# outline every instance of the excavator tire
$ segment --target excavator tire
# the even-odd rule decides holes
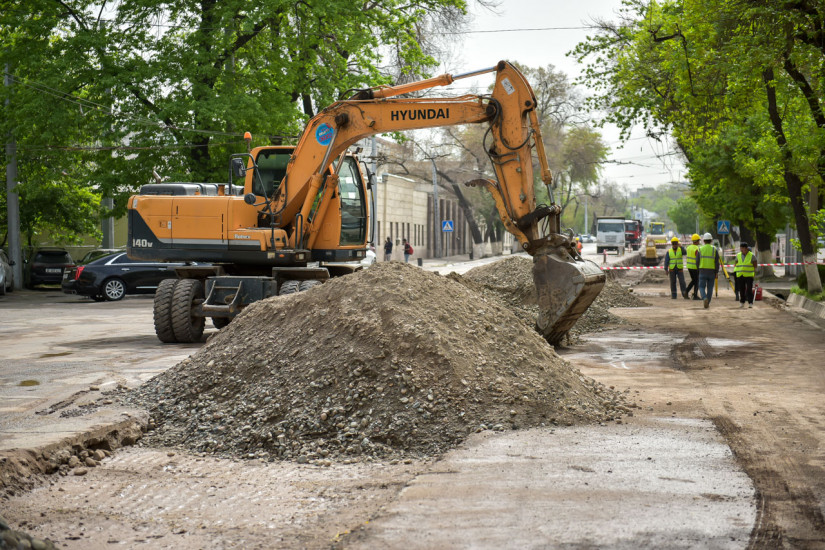
[[[172,306],[171,315],[173,332],[177,341],[183,343],[190,343],[200,341],[205,327],[205,317],[192,316],[192,310],[198,300],[204,300],[204,291],[201,282],[195,279],[180,279],[175,286],[172,298]]]
[[[168,343],[173,343],[177,342],[172,327],[172,298],[177,279],[164,279],[159,285],[155,293],[153,308],[153,316],[155,331],[158,338],[161,342]]]
[[[280,295],[284,295],[291,294],[301,291],[300,287],[301,281],[295,280],[286,280],[281,286],[278,293]]]
[[[231,319],[223,317],[213,317],[211,318],[213,326],[219,330],[227,326],[231,321]]]
[[[299,291],[303,292],[315,286],[322,284],[322,282],[318,280],[304,280],[306,281],[301,281],[299,287]]]

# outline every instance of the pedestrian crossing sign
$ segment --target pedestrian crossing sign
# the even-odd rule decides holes
[[[726,235],[730,234],[730,220],[722,220],[717,222],[717,233],[720,235]]]
[[[442,232],[453,232],[454,230],[453,221],[451,220],[443,220],[442,223]]]

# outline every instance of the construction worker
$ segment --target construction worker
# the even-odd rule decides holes
[[[671,241],[672,248],[668,249],[664,257],[665,272],[669,275],[672,299],[677,299],[676,281],[678,280],[681,294],[685,299],[689,299],[685,285],[685,280],[683,271],[684,267],[684,259],[687,253],[681,245],[678,237],[673,237]]]
[[[692,243],[686,247],[686,262],[689,275],[690,281],[685,290],[686,294],[690,295],[691,289],[693,290],[692,300],[699,300],[698,294],[698,265],[696,256],[700,243],[700,236],[697,234],[693,234],[691,238]]]
[[[699,294],[704,304],[704,308],[709,308],[715,281],[718,276],[720,265],[719,253],[712,244],[712,235],[706,232],[702,237],[704,243],[697,251],[696,256],[698,265],[699,277]]]
[[[735,272],[736,286],[740,303],[740,308],[744,308],[746,299],[747,299],[749,308],[753,308],[753,285],[755,272],[757,265],[757,261],[752,253],[749,249],[749,244],[743,241],[740,245],[740,251],[736,256]]]

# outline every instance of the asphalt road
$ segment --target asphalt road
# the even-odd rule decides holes
[[[209,545],[251,548],[293,547],[316,548],[465,548],[537,547],[558,548],[745,548],[758,513],[754,486],[737,462],[726,441],[698,409],[677,417],[658,407],[619,424],[478,434],[436,463],[341,465],[328,469],[290,463],[238,462],[142,448],[122,449],[83,476],[54,479],[45,489],[17,495],[9,503],[11,524],[62,542],[65,548],[149,547],[202,548]],[[120,412],[103,409],[94,415],[62,417],[61,407],[81,408],[85,402],[99,401],[99,392],[117,385],[134,386],[183,359],[200,346],[162,345],[153,334],[150,297],[131,297],[119,302],[98,303],[52,291],[27,291],[0,298],[2,354],[0,368],[0,449],[41,446],[87,429],[90,424],[112,421]],[[429,265],[428,269],[458,271],[495,259],[484,259],[471,264]],[[669,369],[667,356],[654,368],[648,360],[639,369]],[[630,370],[618,388],[633,382]]]

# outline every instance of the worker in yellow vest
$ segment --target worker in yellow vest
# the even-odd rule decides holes
[[[719,269],[721,264],[718,251],[712,244],[712,235],[709,233],[705,233],[702,238],[704,243],[698,250],[696,256],[698,264],[699,276],[699,293],[704,304],[704,308],[708,309],[711,300],[715,281],[718,276]]]
[[[749,249],[749,244],[743,241],[740,245],[740,251],[736,256],[736,263],[734,267],[737,291],[740,303],[740,308],[744,308],[747,299],[749,308],[753,308],[753,285],[757,261],[752,253]]]
[[[678,280],[681,294],[685,299],[689,299],[686,290],[684,274],[684,261],[687,255],[685,248],[681,246],[678,236],[671,239],[672,248],[668,249],[664,257],[665,272],[669,275],[672,299],[677,299],[676,281]]]
[[[690,282],[685,289],[686,294],[690,295],[692,289],[693,291],[692,300],[699,300],[698,294],[698,269],[697,252],[699,248],[700,240],[700,236],[697,234],[693,234],[691,238],[692,243],[686,247],[686,255],[687,253],[686,264],[690,278]]]

